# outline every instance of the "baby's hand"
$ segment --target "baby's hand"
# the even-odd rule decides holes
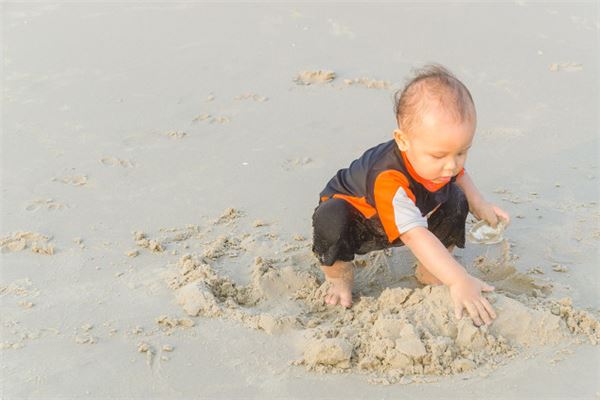
[[[479,219],[485,220],[490,226],[495,227],[498,223],[500,218],[506,221],[507,225],[511,221],[508,213],[499,207],[493,204],[484,201],[478,205],[474,205],[470,211]]]
[[[496,317],[494,310],[486,298],[481,295],[481,291],[494,291],[493,287],[468,274],[466,277],[449,286],[451,296],[454,302],[455,315],[458,320],[462,318],[463,309],[466,309],[470,316],[476,326],[482,325],[482,320],[486,325],[491,323]]]

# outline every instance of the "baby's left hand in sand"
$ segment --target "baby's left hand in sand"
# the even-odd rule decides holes
[[[490,226],[495,227],[498,223],[500,218],[506,221],[507,225],[510,221],[510,217],[508,213],[499,207],[491,203],[485,202],[480,203],[482,204],[474,205],[470,211],[475,215],[476,218],[485,220]]]

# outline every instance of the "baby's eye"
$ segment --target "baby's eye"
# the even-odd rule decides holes
[[[445,157],[442,155],[432,155],[432,157],[436,159],[441,159]]]

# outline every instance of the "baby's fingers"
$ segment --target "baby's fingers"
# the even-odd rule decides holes
[[[493,308],[489,302],[486,298],[483,298],[482,297],[481,302],[489,314],[492,319],[495,319],[497,316]]]
[[[465,307],[467,310],[471,318],[476,326],[480,326],[482,325],[482,321],[479,315],[479,311],[476,306],[471,303],[465,303]]]
[[[484,219],[486,220],[488,224],[495,228],[497,225],[499,221],[498,219],[498,215],[495,213],[493,209],[491,210],[488,211],[490,212],[486,212]]]
[[[508,224],[509,224],[510,220],[510,218],[509,214],[500,208],[496,206],[493,206],[494,211],[496,215],[500,217],[507,222],[505,223]]]
[[[458,303],[455,302],[454,312],[455,314],[456,319],[459,320],[462,318],[463,306]]]
[[[481,318],[485,323],[487,325],[491,324],[492,320],[492,319],[488,313],[488,312],[484,306],[481,302],[476,302],[475,305],[477,309],[478,313]]]

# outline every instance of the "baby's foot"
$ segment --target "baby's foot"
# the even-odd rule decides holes
[[[350,277],[336,278],[330,278],[326,277],[326,279],[331,285],[325,298],[325,303],[333,305],[339,304],[344,307],[347,308],[351,307],[352,303],[352,294],[353,278],[351,275]]]

